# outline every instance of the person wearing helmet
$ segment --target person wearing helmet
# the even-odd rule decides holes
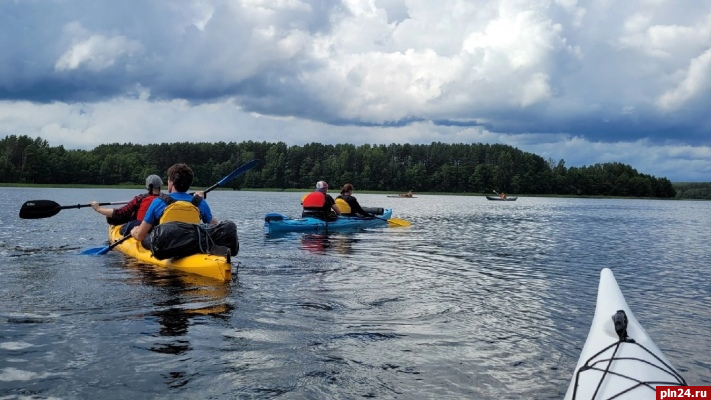
[[[341,212],[332,196],[328,195],[328,183],[324,181],[318,181],[316,184],[316,190],[313,192],[305,196],[302,201],[303,208],[302,217],[313,217],[328,221],[329,220],[334,220],[334,213],[336,217],[341,214]]]
[[[95,211],[105,216],[108,223],[112,225],[123,225],[120,231],[122,235],[126,235],[134,227],[139,225],[145,215],[148,208],[153,200],[160,196],[163,183],[160,177],[156,175],[149,175],[146,179],[146,186],[147,192],[136,196],[124,206],[120,208],[108,208],[100,207],[98,201],[91,201],[91,206]]]

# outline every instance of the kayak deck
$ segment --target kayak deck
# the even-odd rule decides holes
[[[232,265],[228,258],[224,256],[205,254],[197,254],[177,259],[170,259],[158,260],[152,256],[150,250],[144,248],[139,242],[132,238],[130,238],[115,246],[119,251],[142,262],[158,266],[182,271],[223,281],[230,281],[232,277]],[[120,231],[120,226],[109,226],[109,238],[112,243],[122,238]]]
[[[355,230],[369,227],[388,226],[387,220],[392,216],[392,209],[384,209],[382,215],[377,215],[377,218],[349,217],[339,216],[335,221],[324,221],[320,219],[311,217],[297,218],[290,218],[282,214],[276,213],[270,213],[265,216],[263,228],[266,234],[270,234],[290,232],[322,232],[342,230]]]
[[[645,331],[630,309],[610,269],[605,267],[601,272],[595,312],[590,330],[565,397],[566,400],[579,399],[631,399],[654,398],[656,385],[686,386],[686,383]]]

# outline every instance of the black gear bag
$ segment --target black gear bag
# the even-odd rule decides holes
[[[239,246],[236,224],[232,221],[226,220],[214,225],[194,224],[179,222],[169,222],[155,226],[150,235],[151,240],[150,247],[153,256],[157,259],[178,258],[200,253],[217,254],[229,256],[238,254]],[[229,250],[229,255],[223,253],[227,253],[225,247]]]

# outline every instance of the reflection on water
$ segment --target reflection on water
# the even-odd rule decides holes
[[[210,200],[216,214],[237,221],[240,239],[239,278],[227,283],[132,262],[116,251],[101,257],[79,256],[79,250],[107,244],[106,225],[93,213],[70,209],[46,220],[17,221],[16,210],[0,210],[0,332],[0,395],[70,398],[275,398],[465,398],[490,399],[563,398],[592,319],[600,268],[611,267],[635,315],[690,384],[711,384],[711,340],[708,334],[711,285],[711,254],[708,250],[711,203],[580,199],[541,199],[521,197],[515,202],[488,202],[482,197],[420,195],[406,202],[381,195],[359,194],[361,204],[395,208],[394,216],[412,222],[412,227],[323,234],[297,233],[265,237],[261,228],[265,212],[293,213],[289,207],[298,206],[299,194],[216,191]],[[0,197],[19,205],[29,198],[46,198],[68,204],[94,198],[117,200],[131,197],[132,191],[61,190],[39,194],[28,189],[0,192]]]
[[[354,229],[350,230],[340,230],[335,232],[317,233],[290,232],[265,235],[265,241],[273,243],[282,243],[279,245],[286,245],[293,246],[295,242],[299,242],[299,248],[313,254],[326,254],[331,253],[347,255],[352,255],[354,252],[354,245],[360,242],[362,233],[367,231],[360,229]]]
[[[155,318],[159,326],[158,335],[162,338],[149,349],[159,353],[179,355],[192,350],[189,340],[183,337],[188,333],[191,318],[198,316],[206,316],[226,320],[233,308],[227,301],[231,286],[227,283],[214,280],[196,275],[178,272],[143,264],[127,259],[123,265],[134,275],[133,284],[150,285],[160,289],[163,295],[157,298],[150,316]]]
[[[335,252],[341,254],[353,254],[353,244],[357,243],[358,239],[352,234],[350,235],[342,233],[331,233],[329,234],[303,234],[301,237],[301,248],[313,253],[318,253]]]

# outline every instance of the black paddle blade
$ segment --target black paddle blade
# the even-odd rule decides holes
[[[31,200],[25,202],[22,206],[19,213],[19,217],[23,219],[37,219],[50,217],[59,213],[62,208],[58,203],[48,200]]]

